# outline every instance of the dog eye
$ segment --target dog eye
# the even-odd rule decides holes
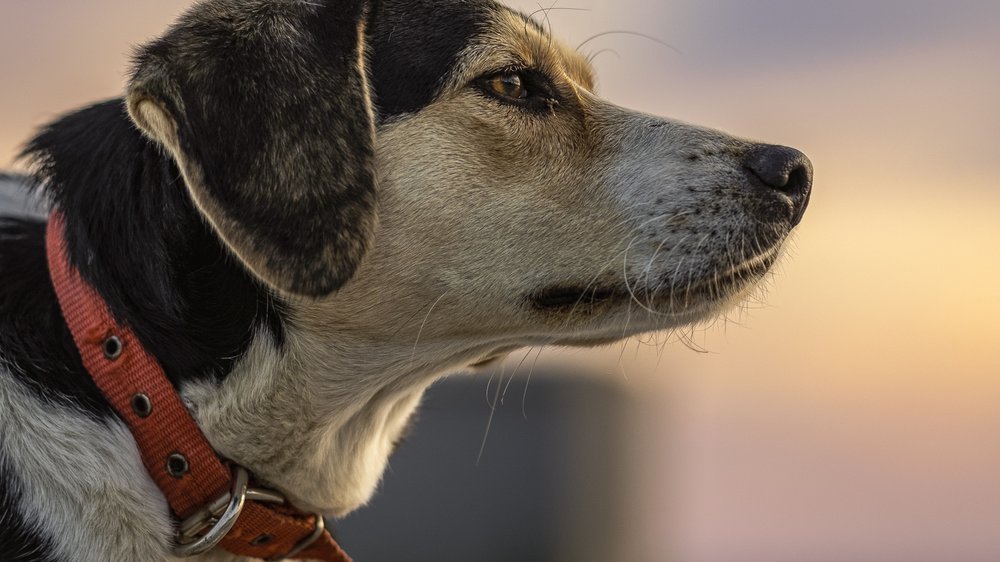
[[[520,74],[514,73],[503,73],[490,77],[485,80],[485,86],[494,94],[503,98],[521,101],[525,100],[530,96],[524,79]]]
[[[490,73],[474,81],[472,85],[486,95],[501,102],[537,110],[552,110],[558,103],[557,95],[550,79],[540,72],[528,69],[526,70],[506,70]]]

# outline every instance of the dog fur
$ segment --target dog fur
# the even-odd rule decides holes
[[[741,300],[772,266],[808,200],[811,169],[803,156],[784,172],[796,189],[775,189],[752,162],[761,146],[719,132],[629,111],[596,97],[590,64],[526,17],[488,0],[207,0],[196,5],[164,35],[139,51],[126,95],[67,115],[43,129],[24,151],[35,167],[34,183],[66,217],[70,260],[160,362],[213,447],[303,508],[339,517],[365,504],[376,490],[388,458],[428,386],[443,376],[527,346],[600,344],[710,318]],[[45,261],[43,222],[26,217],[4,217],[0,226],[0,553],[5,560],[167,560],[173,525],[165,501],[143,469],[131,437],[85,372],[58,308]],[[490,85],[496,76],[517,76],[529,95],[508,99]],[[203,560],[233,559],[214,551]]]

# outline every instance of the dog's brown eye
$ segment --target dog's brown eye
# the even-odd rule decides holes
[[[541,71],[530,69],[503,69],[486,74],[475,80],[471,85],[482,94],[489,98],[502,104],[512,105],[531,111],[540,113],[553,112],[559,104],[559,99],[551,80]]]
[[[486,84],[491,91],[497,95],[516,100],[523,100],[528,98],[528,91],[521,76],[515,73],[503,73],[495,76],[487,80]]]

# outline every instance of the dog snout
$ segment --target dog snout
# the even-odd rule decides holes
[[[782,192],[792,199],[793,207],[792,227],[801,221],[808,204],[811,192],[813,171],[812,164],[806,155],[799,151],[789,147],[773,145],[757,145],[748,151],[744,158],[744,167],[757,179],[767,187]]]

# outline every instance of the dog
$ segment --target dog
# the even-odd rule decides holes
[[[124,97],[77,110],[44,127],[23,151],[34,170],[32,181],[63,218],[68,260],[159,364],[218,457],[239,465],[298,509],[339,517],[365,504],[375,492],[386,463],[428,386],[447,374],[490,363],[524,346],[597,346],[714,317],[745,298],[774,265],[808,204],[813,167],[803,153],[617,107],[597,96],[592,68],[582,55],[560,43],[529,17],[488,0],[205,0],[194,5],[164,35],[138,50]],[[7,216],[0,223],[0,557],[6,560],[173,561],[177,520],[140,458],[134,437],[84,367],[59,305],[47,263],[44,219]],[[214,548],[198,560],[243,559]]]

